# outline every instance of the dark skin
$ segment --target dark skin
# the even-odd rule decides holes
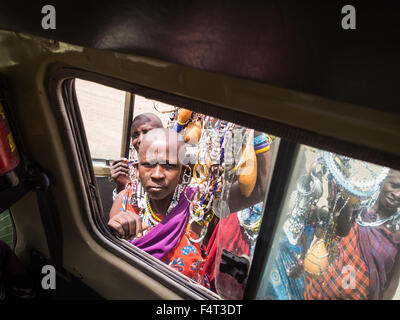
[[[167,211],[173,196],[176,187],[181,180],[185,166],[178,161],[177,151],[180,144],[178,141],[176,132],[171,135],[177,139],[170,139],[169,130],[156,130],[154,134],[150,134],[142,141],[142,145],[139,149],[139,166],[138,164],[139,175],[142,186],[149,196],[152,209],[156,214],[165,215]],[[120,237],[127,239],[131,239],[137,235],[141,236],[143,229],[148,226],[143,225],[141,219],[137,214],[121,213],[119,209],[118,201],[114,201],[110,214],[109,227]],[[122,192],[117,196],[121,199]],[[147,151],[151,148],[151,152]]]
[[[373,208],[377,215],[377,220],[392,216],[396,211],[400,206],[400,171],[391,170],[381,188],[380,195]],[[338,218],[337,225],[337,233],[341,236],[346,236],[350,231],[352,225],[351,222],[351,216],[353,212],[353,208],[357,203],[357,198],[351,197],[347,205],[343,209],[341,214]],[[392,236],[396,239],[400,239],[400,231],[392,230]]]
[[[151,206],[154,212],[158,214],[165,215],[168,209],[176,187],[182,178],[185,166],[179,162],[177,151],[180,147],[176,139],[169,139],[166,128],[163,135],[160,130],[155,130],[148,134],[142,142],[139,152],[139,164],[138,166],[140,179],[143,187],[149,196]],[[267,152],[257,156],[259,175],[264,174],[264,179],[259,178],[258,182],[261,186],[256,186],[249,198],[244,199],[237,185],[232,187],[229,205],[232,213],[263,200],[268,176],[266,173],[269,168],[269,162],[271,152]],[[136,234],[141,235],[143,228],[148,227],[142,225],[141,220],[137,214],[120,213],[118,201],[114,201],[113,207],[110,212],[110,219],[108,224],[117,236],[127,239],[133,238]],[[149,147],[153,150],[149,156]],[[195,233],[202,231],[193,229]],[[209,233],[211,233],[213,228],[209,228]],[[153,136],[159,133],[158,137]],[[210,227],[215,225],[211,223]],[[193,224],[195,228],[197,224]]]
[[[382,185],[381,192],[379,199],[375,205],[375,210],[378,214],[380,219],[388,217],[392,215],[400,206],[400,172],[392,170],[389,174],[384,184]]]
[[[138,214],[128,211],[125,213],[121,213],[119,209],[119,204],[123,196],[122,192],[120,192],[115,200],[114,199],[113,205],[110,211],[110,217],[108,225],[114,234],[122,239],[131,240],[137,235],[138,237],[142,236],[143,229],[147,229],[147,225],[142,224],[141,220]]]
[[[139,147],[144,135],[151,130],[157,128],[162,128],[163,126],[161,120],[155,115],[150,113],[147,113],[136,116],[132,123],[131,130],[131,134],[132,144],[137,151],[139,151]],[[124,158],[120,158],[112,163],[110,167],[110,173],[111,177],[116,183],[116,189],[118,193],[125,189],[126,186],[129,181],[129,163],[128,159]]]

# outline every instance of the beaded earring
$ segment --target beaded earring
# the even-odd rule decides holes
[[[187,167],[184,172],[182,178],[182,182],[180,183],[186,185],[190,184],[192,176],[192,171],[190,167]]]

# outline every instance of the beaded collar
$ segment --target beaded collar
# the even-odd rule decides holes
[[[399,231],[399,225],[400,221],[397,220],[399,220],[400,212],[399,210],[395,210],[397,211],[389,217],[375,221],[369,222],[363,220],[363,216],[364,210],[360,210],[356,217],[356,221],[360,226],[367,227],[377,227],[391,221],[395,226],[397,231],[398,229]]]

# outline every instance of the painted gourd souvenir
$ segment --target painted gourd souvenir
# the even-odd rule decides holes
[[[304,262],[304,267],[305,271],[313,275],[319,275],[325,271],[329,265],[328,252],[326,248],[324,240],[320,239],[314,243],[308,251],[305,257]]]
[[[253,191],[256,184],[257,176],[257,161],[256,156],[253,145],[249,144],[243,149],[237,172],[238,176],[239,187],[241,192],[245,197],[249,197]]]
[[[184,124],[190,119],[192,115],[192,111],[191,111],[187,109],[181,108],[178,115],[178,122],[183,125]]]
[[[194,144],[198,143],[200,140],[202,129],[202,121],[199,119],[197,119],[189,123],[186,129],[185,142],[188,142]]]

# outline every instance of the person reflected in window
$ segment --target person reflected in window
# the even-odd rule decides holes
[[[143,137],[144,133],[145,134],[151,130],[157,128],[164,128],[161,119],[156,115],[152,113],[144,113],[138,115],[133,119],[131,127],[131,134],[132,144],[137,153]],[[116,187],[113,193],[113,198],[115,198],[119,192],[125,189],[130,180],[130,169],[129,160],[125,158],[121,158],[114,161],[110,167],[110,171],[111,179],[116,182]]]
[[[355,201],[351,198],[339,217],[337,230],[341,237],[338,243],[339,254],[336,260],[320,276],[312,276],[306,272],[304,299],[379,299],[392,297],[397,288],[399,277],[399,259],[398,255],[400,242],[400,171],[390,170],[382,186],[378,199],[371,208],[361,207],[353,209]]]

